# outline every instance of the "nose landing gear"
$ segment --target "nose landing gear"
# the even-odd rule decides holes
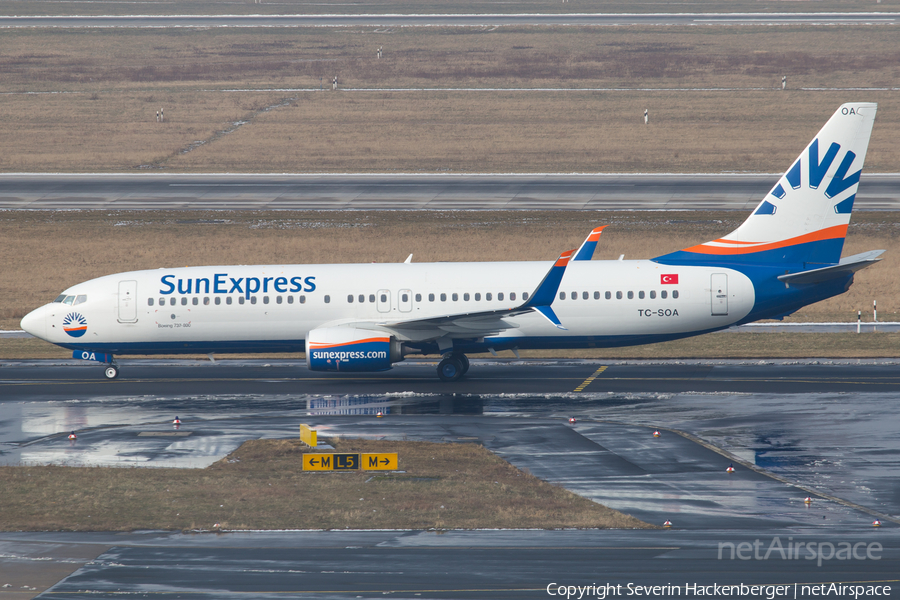
[[[110,380],[117,379],[119,372],[118,364],[112,363],[106,366],[104,373],[105,377]]]
[[[450,382],[459,380],[468,370],[470,364],[468,358],[463,354],[450,354],[443,359],[439,364],[437,369],[439,378],[445,382]]]

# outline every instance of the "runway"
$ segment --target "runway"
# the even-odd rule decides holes
[[[789,25],[794,24],[817,25],[852,24],[895,24],[898,18],[891,12],[865,13],[681,13],[625,14],[574,13],[570,14],[436,14],[384,15],[372,14],[350,15],[311,15],[297,14],[275,15],[172,15],[146,16],[0,16],[0,28],[32,28],[39,27],[72,28],[126,27],[133,28],[188,27],[331,27],[362,26],[372,27],[399,26],[462,26],[473,27],[531,25],[598,26],[652,25]]]
[[[59,209],[180,210],[600,210],[752,210],[777,182],[779,174],[709,174],[625,175],[595,174],[423,175],[161,175],[0,174],[0,209],[55,210]],[[859,210],[900,210],[900,174],[862,174],[854,209]]]
[[[249,361],[210,365],[171,361],[125,361],[121,382],[100,381],[98,369],[39,361],[1,364],[0,375],[0,462],[37,464],[204,467],[249,439],[293,437],[301,420],[327,435],[482,444],[518,467],[579,494],[658,525],[670,518],[673,529],[649,531],[406,531],[82,534],[78,533],[0,533],[0,572],[20,586],[38,581],[34,565],[53,575],[42,584],[45,598],[112,597],[125,593],[218,598],[255,597],[375,598],[514,598],[547,597],[546,585],[635,584],[805,584],[837,581],[896,586],[900,563],[900,494],[897,486],[900,452],[894,415],[900,394],[897,361],[691,361],[634,361],[597,364],[589,361],[473,361],[470,382],[451,389],[419,374],[432,368],[420,363],[399,374],[354,381],[309,379],[299,364]],[[757,544],[764,550],[773,544],[881,544],[877,559],[824,560],[774,556],[744,559],[720,555],[720,544]],[[169,436],[175,414],[183,421],[178,437]],[[582,394],[573,387],[596,375]],[[79,431],[77,443],[64,439],[71,429]],[[875,517],[885,522],[879,530],[870,526]]]

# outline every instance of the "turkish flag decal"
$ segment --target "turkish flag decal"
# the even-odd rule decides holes
[[[678,274],[661,274],[660,284],[679,284],[678,278]]]

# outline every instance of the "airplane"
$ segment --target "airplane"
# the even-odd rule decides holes
[[[116,355],[153,354],[255,352],[304,352],[311,371],[364,372],[387,370],[411,354],[441,354],[437,372],[441,381],[458,381],[469,369],[467,354],[526,349],[599,348],[645,344],[694,336],[762,319],[783,318],[802,307],[847,291],[856,272],[878,261],[883,249],[840,258],[878,105],[858,102],[842,104],[751,214],[736,230],[718,239],[646,260],[592,260],[603,227],[594,228],[580,248],[562,253],[554,262],[540,261],[452,263],[411,263],[361,264],[206,266],[135,271],[104,276],[69,287],[53,302],[37,308],[22,319],[21,328],[35,336],[73,351],[73,358],[102,362],[108,380],[119,376]]]

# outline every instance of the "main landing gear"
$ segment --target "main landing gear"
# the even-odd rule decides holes
[[[450,354],[444,358],[439,364],[437,369],[439,378],[445,382],[450,382],[459,380],[468,370],[470,365],[468,358],[463,354]]]

